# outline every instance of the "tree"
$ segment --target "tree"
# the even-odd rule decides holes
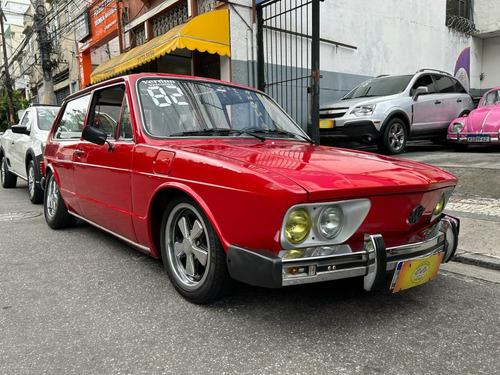
[[[0,133],[7,129],[9,125],[8,100],[7,92],[3,83],[1,85],[2,89],[0,89]],[[13,90],[13,102],[14,112],[13,116],[16,124],[19,120],[17,113],[20,109],[28,108],[28,101],[22,97],[20,92],[16,90]]]

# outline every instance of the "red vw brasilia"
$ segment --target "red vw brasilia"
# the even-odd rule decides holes
[[[270,97],[252,88],[201,78],[144,73],[116,78],[85,89],[66,98],[49,135],[44,154],[44,210],[46,221],[51,228],[66,227],[81,219],[111,234],[152,257],[161,258],[173,285],[182,296],[193,303],[206,303],[220,298],[229,288],[233,279],[253,285],[272,288],[353,277],[364,277],[364,287],[367,291],[382,287],[386,276],[394,277],[390,286],[394,292],[433,280],[441,263],[449,261],[457,248],[459,221],[442,213],[458,180],[453,175],[435,167],[373,154],[316,145]]]

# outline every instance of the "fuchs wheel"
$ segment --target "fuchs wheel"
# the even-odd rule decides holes
[[[43,202],[43,190],[36,184],[36,180],[37,172],[35,167],[35,163],[32,159],[29,163],[27,172],[28,182],[28,188],[29,198],[32,203],[37,204]]]
[[[178,292],[190,302],[201,304],[207,303],[219,299],[229,288],[231,281],[227,269],[225,252],[215,231],[203,211],[191,198],[182,197],[173,200],[167,207],[162,223],[161,244],[162,259],[170,279]]]
[[[71,226],[75,221],[74,217],[69,214],[61,196],[57,183],[53,174],[49,172],[47,179],[47,184],[44,197],[44,213],[47,224],[53,229],[65,228]]]
[[[407,131],[405,125],[402,120],[395,118],[390,120],[383,132],[381,140],[379,144],[379,149],[383,152],[389,154],[397,154],[402,153],[404,149],[407,141]]]
[[[2,156],[0,162],[0,177],[1,183],[3,188],[12,188],[16,187],[17,181],[17,176],[8,171],[7,161],[6,161],[5,157]]]

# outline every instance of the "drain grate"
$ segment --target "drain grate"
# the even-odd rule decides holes
[[[43,214],[41,212],[29,211],[27,212],[14,212],[2,214],[0,214],[0,221],[10,221],[27,219],[40,216]]]

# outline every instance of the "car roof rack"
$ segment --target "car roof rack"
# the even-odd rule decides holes
[[[436,69],[428,68],[424,68],[419,70],[415,73],[418,73],[426,71],[432,71],[441,73],[446,75],[450,76],[452,75],[448,72]]]
[[[374,78],[379,78],[389,76],[388,74],[381,74],[383,75],[379,75]]]

